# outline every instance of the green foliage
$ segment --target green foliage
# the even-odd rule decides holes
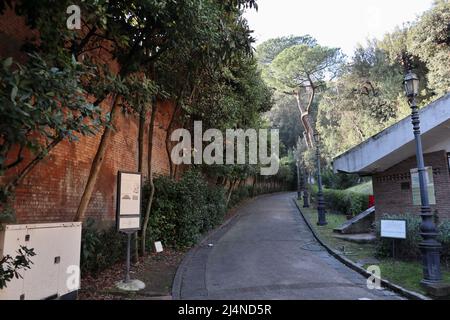
[[[199,239],[201,235],[210,230],[221,223],[226,211],[226,203],[224,190],[222,188],[209,186],[200,174],[196,171],[192,170],[185,173],[181,180],[175,181],[163,176],[156,177],[154,181],[156,192],[149,223],[148,236],[148,241],[149,245],[155,241],[163,241],[167,246],[182,247],[188,247],[194,245]],[[148,196],[149,188],[147,184],[144,190],[144,199]]]
[[[438,227],[439,231],[438,241],[442,244],[442,256],[446,258],[448,263],[449,261],[450,263],[450,220],[443,221],[445,222],[440,223]]]
[[[225,191],[223,187],[209,185],[198,171],[192,170],[185,173],[178,182],[164,176],[159,176],[154,179],[156,191],[150,219],[147,238],[149,248],[154,241],[163,241],[166,246],[183,247],[188,247],[197,243],[201,236],[222,223],[227,209]],[[247,198],[260,194],[280,191],[280,188],[270,183],[265,184],[261,181],[260,186],[254,189],[253,186],[245,185],[238,187],[233,191],[228,207],[232,207]],[[148,196],[149,192],[148,182],[144,188],[143,200]]]
[[[270,110],[269,115],[272,128],[280,130],[280,141],[288,150],[292,150],[296,147],[298,138],[303,134],[303,129],[299,120],[299,113],[296,104],[295,98],[291,96],[281,95],[275,95],[275,106]],[[284,155],[282,152],[280,156]]]
[[[310,45],[302,44],[289,47],[281,52],[274,60],[271,65],[271,71],[273,76],[277,82],[284,86],[286,90],[299,88],[308,85],[318,86],[325,78],[327,74],[336,74],[342,58],[339,48],[329,48],[317,45],[312,46]]]
[[[263,65],[267,65],[271,63],[281,52],[290,47],[303,44],[309,46],[313,46],[317,44],[317,41],[309,35],[303,36],[296,36],[290,35],[292,36],[270,39],[259,45],[257,49],[257,58],[259,63]]]
[[[263,81],[254,59],[246,56],[236,57],[226,65],[220,67],[213,70],[203,70],[204,75],[199,79],[191,90],[187,91],[189,98],[184,100],[183,109],[185,116],[189,119],[202,119],[204,127],[221,129],[238,128],[246,129],[251,128],[259,129],[262,125],[261,113],[268,111],[272,106],[272,96],[270,91]]]
[[[252,193],[252,186],[240,186],[232,193],[229,204],[229,207],[233,207],[235,206],[241,201],[250,197],[251,197]]]
[[[359,214],[363,212],[368,209],[369,205],[369,199],[368,195],[351,192],[344,190],[324,189],[323,191],[325,202],[327,209],[334,213],[354,216]],[[316,199],[318,190],[317,186],[314,186],[312,192],[313,197]]]
[[[20,163],[23,159],[23,152],[27,150],[36,153],[42,152],[50,142],[66,139],[74,142],[78,139],[77,134],[86,135],[94,135],[102,125],[101,109],[88,102],[85,93],[81,85],[81,78],[90,72],[74,61],[59,66],[52,64],[51,59],[35,55],[30,55],[28,62],[24,65],[14,64],[12,58],[8,58],[1,61],[0,76],[0,117],[2,121],[0,125],[1,142],[0,147],[0,174]],[[8,156],[17,160],[12,163],[5,163]]]
[[[81,254],[81,261],[80,263],[81,271],[95,275],[105,269],[120,261],[125,257],[126,249],[126,238],[124,234],[117,232],[117,228],[113,227],[106,229],[100,229],[95,225],[95,221],[91,219],[88,219],[82,231]]]
[[[407,240],[396,240],[396,250],[395,255],[400,259],[419,259],[421,256],[419,245],[422,240],[420,233],[421,217],[415,214],[406,214],[402,215],[398,214],[399,215],[383,215],[381,219],[402,219],[407,221]],[[450,257],[450,221],[444,221],[438,224],[438,241],[442,244],[441,257],[449,262]],[[392,239],[379,238],[377,246],[377,254],[382,257],[392,257]],[[377,223],[377,234],[380,235],[380,220]]]
[[[408,214],[402,215],[386,215],[388,214],[382,216],[382,219],[402,219],[406,220],[407,228],[407,240],[397,240],[395,245],[396,247],[396,257],[406,259],[416,259],[420,258],[421,254],[420,250],[418,246],[421,240],[420,231],[421,217],[417,215]],[[392,257],[392,240],[384,238],[379,238],[377,249],[377,255],[383,257]],[[378,236],[380,236],[381,225],[380,221],[377,221],[376,230]]]
[[[26,270],[31,268],[31,264],[33,264],[31,258],[36,255],[33,249],[28,249],[27,247],[21,246],[19,250],[17,251],[17,255],[13,258],[12,256],[8,255],[3,256],[0,260],[0,290],[7,287],[7,282],[9,282],[14,278],[18,279],[23,277],[19,272],[21,270]]]
[[[329,89],[322,97],[319,108],[318,127],[323,139],[325,157],[330,159],[346,151],[410,114],[410,110],[404,95],[402,83],[406,65],[410,62],[421,81],[421,89],[419,100],[422,106],[450,91],[450,54],[449,26],[450,14],[450,4],[448,0],[439,0],[416,21],[412,22],[385,35],[382,40],[370,40],[367,44],[356,49],[353,59],[334,83],[329,84]]]
[[[374,195],[372,181],[368,181],[356,185],[345,190],[347,190],[353,192],[370,195]]]
[[[15,169],[16,175],[0,187],[0,217],[2,221],[14,221],[14,211],[11,204],[14,195],[14,189],[20,178],[27,173],[32,164],[45,158],[51,149],[60,142],[64,140],[77,141],[80,135],[94,135],[103,127],[106,121],[102,115],[100,107],[94,105],[88,101],[87,94],[82,85],[83,79],[92,76],[91,69],[73,60],[65,61],[57,61],[51,56],[43,57],[37,54],[30,54],[28,60],[25,64],[14,63],[13,58],[0,59],[0,128],[0,176],[4,175],[7,171]],[[24,164],[27,154],[32,156],[27,158],[28,162],[18,171],[17,167]]]
[[[322,174],[322,181],[325,188],[332,189],[344,190],[354,186],[360,183],[362,179],[357,175],[353,174],[338,173],[334,173],[331,169],[325,169]]]
[[[258,47],[257,52],[264,79],[268,85],[277,90],[280,94],[295,97],[295,99],[286,98],[284,102],[278,97],[280,104],[287,108],[291,108],[291,116],[295,110],[297,115],[290,118],[288,125],[282,131],[282,141],[288,149],[297,146],[297,156],[304,168],[310,166],[312,154],[307,153],[313,143],[312,138],[315,125],[310,122],[317,117],[317,100],[319,91],[326,89],[325,81],[336,76],[340,71],[344,56],[338,48],[330,48],[317,44],[316,40],[308,36],[271,39]],[[279,125],[283,117],[277,118],[278,110],[274,110],[273,125]],[[303,143],[302,136],[306,138],[308,148],[301,148],[297,143]],[[291,123],[295,120],[303,127],[299,130]]]
[[[330,84],[328,91],[323,94],[320,102],[317,126],[322,138],[323,154],[327,159],[331,159],[369,138],[388,126],[399,120],[408,114],[409,109],[404,98],[401,84],[403,80],[401,67],[391,65],[385,52],[379,48],[377,42],[372,42],[365,48],[357,48],[352,64],[346,67],[341,75],[334,83]]]
[[[450,57],[449,53],[450,49],[450,2],[447,0],[437,0],[431,10],[427,11],[411,29],[409,35],[411,43],[410,46],[410,51],[418,56],[421,60],[425,62],[429,71],[427,77],[430,88],[434,90],[437,95],[440,96],[450,91]]]

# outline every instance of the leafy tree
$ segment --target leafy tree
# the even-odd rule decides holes
[[[78,32],[67,29],[61,15],[71,2],[67,0],[58,1],[44,0],[37,5],[33,0],[23,0],[15,6],[16,12],[25,18],[30,27],[39,31],[39,42],[32,39],[26,45],[26,51],[54,55],[56,63],[63,63],[70,60],[72,56],[81,64],[93,66],[93,75],[86,77],[82,83],[87,93],[96,97],[95,107],[109,103],[108,124],[103,133],[75,219],[83,220],[101,166],[105,157],[113,126],[120,108],[125,111],[138,113],[142,121],[146,117],[147,104],[153,104],[152,115],[156,113],[155,96],[161,98],[165,96],[161,88],[167,84],[157,78],[176,65],[194,63],[186,68],[180,68],[180,75],[188,68],[192,75],[184,79],[188,84],[199,78],[206,82],[211,78],[201,77],[203,70],[221,70],[220,65],[228,62],[235,52],[251,52],[251,40],[249,28],[241,17],[241,9],[256,7],[256,0],[210,1],[193,0],[180,2],[173,0],[98,1],[92,2],[78,1],[82,11],[82,30]],[[118,73],[111,72],[110,66],[118,65]],[[169,62],[172,58],[172,63],[162,67],[161,61]],[[151,122],[150,135],[152,138],[153,122]],[[146,79],[141,84],[135,79]],[[185,92],[173,96],[186,96]],[[151,157],[148,161],[150,171]],[[2,1],[2,9],[6,3]],[[140,159],[142,168],[142,152]],[[142,150],[142,140],[139,144]]]
[[[352,62],[344,68],[342,73],[338,79],[328,85],[328,90],[321,97],[317,126],[322,138],[322,151],[329,164],[332,158],[367,139],[394,122],[408,114],[409,109],[403,97],[403,89],[401,85],[403,78],[402,67],[391,64],[385,51],[379,48],[377,43],[373,42],[367,47],[358,47]]]
[[[14,169],[17,174],[9,175],[8,181],[1,189],[1,197],[2,211],[6,210],[15,188],[32,169],[62,140],[77,141],[79,135],[95,135],[103,125],[105,121],[101,114],[100,108],[89,102],[85,91],[82,86],[83,78],[89,75],[90,70],[74,60],[58,65],[52,64],[52,59],[42,57],[33,53],[26,64],[14,63],[12,58],[7,58],[1,61],[2,65],[0,69],[0,116],[1,120],[0,129],[0,174],[3,175]],[[26,156],[31,153],[30,160],[25,161]],[[12,211],[8,210],[12,220]]]
[[[328,78],[333,78],[337,73],[342,57],[339,49],[323,47],[318,45],[310,45],[302,44],[289,47],[281,52],[270,65],[270,75],[276,88],[284,93],[293,95],[297,98],[297,103],[305,133],[306,144],[310,148],[314,145],[313,140],[313,126],[311,125],[310,112],[314,104],[317,92],[324,85],[324,81]],[[303,102],[302,91],[305,91],[307,96],[306,103]]]
[[[289,95],[282,95],[278,94],[275,98],[275,105],[268,114],[272,127],[280,130],[280,140],[286,149],[282,155],[287,155],[288,150],[292,150],[296,147],[298,138],[303,135],[303,128],[301,125],[295,98]]]
[[[302,36],[296,36],[292,35],[287,37],[281,37],[267,40],[261,44],[257,47],[257,56],[258,62],[262,65],[270,65],[272,62],[281,52],[290,47],[303,44],[309,46],[313,46],[318,44],[315,39],[308,35]]]
[[[418,56],[426,65],[428,69],[427,78],[430,87],[439,97],[450,91],[450,2],[447,0],[437,0],[431,10],[427,11],[411,29],[409,34],[410,38],[410,51]]]
[[[384,70],[388,75],[394,72],[399,75],[389,84],[393,91],[399,90],[398,81],[403,81],[404,74],[409,68],[413,68],[415,73],[420,77],[421,81],[420,85],[421,93],[418,99],[419,103],[424,104],[434,95],[433,90],[430,90],[428,85],[427,78],[428,68],[427,66],[416,53],[411,50],[411,41],[410,37],[413,25],[409,23],[400,28],[398,27],[393,31],[385,35],[381,41],[372,41],[374,47],[386,57],[389,64],[390,70]],[[387,85],[385,89],[389,89]]]

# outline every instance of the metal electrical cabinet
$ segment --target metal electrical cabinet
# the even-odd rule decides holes
[[[81,223],[69,223],[30,224],[18,225],[3,225],[0,231],[0,257],[7,255],[15,257],[21,245],[33,250],[37,254],[31,258],[32,264],[30,270],[23,270],[19,272],[23,278],[15,279],[7,283],[7,287],[0,291],[0,300],[31,300],[57,298],[70,295],[79,289],[79,273],[81,242]],[[78,277],[73,282],[73,276]]]

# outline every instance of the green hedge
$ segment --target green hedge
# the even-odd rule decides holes
[[[239,187],[235,190],[233,192],[230,199],[229,207],[233,207],[240,203],[243,200],[260,195],[274,193],[276,192],[289,191],[289,186],[287,185],[277,186],[273,186],[269,184],[267,185],[262,185],[253,187],[252,185],[247,185]]]
[[[99,272],[124,259],[126,247],[126,237],[124,234],[118,233],[115,227],[102,230],[98,229],[95,225],[95,220],[89,219],[83,227],[82,231],[81,254],[81,261],[80,265],[82,273],[87,272],[95,275]]]
[[[189,171],[179,181],[175,181],[163,176],[158,177],[154,179],[155,189],[155,197],[150,218],[147,237],[149,245],[155,241],[162,241],[166,246],[181,247],[187,247],[197,243],[202,234],[210,230],[221,223],[226,212],[226,205],[225,193],[223,188],[208,185],[199,172],[194,171]],[[145,185],[144,192],[144,199],[148,198],[148,184]]]
[[[407,240],[396,240],[396,256],[400,259],[418,259],[422,256],[419,248],[419,244],[422,240],[420,232],[421,217],[418,215],[406,214],[404,215],[383,215],[382,219],[405,219],[407,222]],[[450,258],[450,221],[445,221],[438,224],[438,231],[439,233],[438,240],[442,245],[442,251],[441,251],[443,259],[448,261]],[[377,248],[377,255],[383,257],[392,257],[392,240],[388,239],[380,238],[380,221],[377,221],[377,234],[379,238]]]
[[[363,212],[368,209],[369,203],[369,198],[366,194],[362,194],[348,191],[344,190],[324,189],[323,192],[326,205],[327,208],[330,212],[335,213],[355,216]],[[312,187],[312,194],[315,200],[316,199],[318,190],[317,186]]]

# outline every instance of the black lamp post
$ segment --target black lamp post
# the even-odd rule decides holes
[[[316,148],[317,170],[318,189],[317,200],[318,220],[317,225],[322,226],[328,225],[327,224],[325,212],[325,204],[323,192],[321,172],[320,149],[320,138],[319,133],[315,130],[314,137]]]
[[[310,207],[309,198],[308,186],[309,182],[307,180],[307,173],[305,169],[303,170],[302,171],[302,179],[303,197],[303,201],[304,205],[303,206],[304,208],[308,208]]]
[[[302,199],[302,188],[301,177],[302,179],[300,172],[300,162],[298,159],[296,163],[297,175],[297,199],[300,200]]]
[[[426,173],[423,154],[421,137],[419,113],[416,98],[419,92],[419,78],[410,69],[405,77],[404,81],[405,91],[411,107],[412,113],[411,115],[416,147],[416,153],[420,187],[421,203],[421,214],[422,222],[420,228],[420,233],[423,239],[419,246],[422,253],[423,269],[423,279],[421,283],[426,286],[440,283],[442,279],[440,268],[440,255],[441,245],[436,239],[438,234],[436,226],[433,220],[433,215],[430,208],[428,190],[426,184]]]

